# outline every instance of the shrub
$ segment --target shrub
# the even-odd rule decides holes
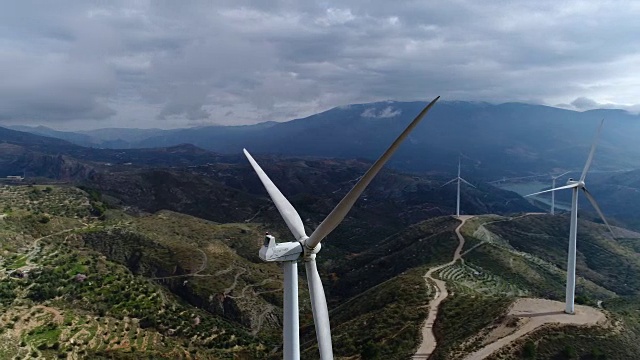
[[[562,355],[564,358],[565,359],[576,359],[577,357],[577,353],[576,349],[569,345],[567,345],[562,351]]]
[[[536,357],[536,345],[531,341],[527,341],[524,346],[522,352],[523,358],[528,359],[535,359]]]

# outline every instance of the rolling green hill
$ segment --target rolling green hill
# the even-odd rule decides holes
[[[281,290],[281,273],[275,265],[255,264],[255,255],[245,259],[246,248],[254,245],[259,236],[252,224],[221,225],[179,214],[164,212],[144,217],[132,217],[118,210],[106,210],[99,219],[91,215],[101,204],[81,190],[70,187],[20,187],[1,187],[4,215],[0,222],[3,233],[1,303],[3,308],[0,353],[3,358],[41,356],[48,358],[72,356],[87,357],[134,357],[141,356],[173,358],[187,355],[193,358],[266,357],[278,348],[277,336],[281,314],[281,296],[276,296]]]
[[[287,237],[287,231],[267,217],[257,222],[221,223],[167,210],[140,212],[130,207],[126,198],[116,201],[93,190],[86,192],[72,186],[4,186],[0,188],[1,275],[0,288],[0,357],[89,358],[281,358],[282,273],[276,264],[263,264],[256,256],[265,229],[273,230],[278,238]],[[335,353],[340,358],[367,359],[408,359],[416,350],[433,291],[422,276],[430,267],[449,262],[459,242],[454,232],[460,221],[447,216],[420,221],[373,242],[331,251],[333,237],[327,241],[329,251],[322,253],[321,273],[328,296]],[[491,330],[511,321],[505,315],[513,299],[522,296],[563,300],[568,219],[563,216],[525,214],[517,216],[482,215],[472,218],[460,230],[465,239],[461,260],[434,273],[445,282],[451,294],[442,304],[434,327],[439,343],[433,359],[460,359],[489,338]],[[634,311],[640,286],[635,280],[639,234],[617,228],[614,240],[602,225],[583,220],[579,221],[577,301],[608,310],[609,328],[577,328],[569,335],[561,335],[565,328],[544,327],[494,354],[494,358],[518,358],[533,345],[540,359],[554,359],[564,353],[625,359],[635,349],[638,321]],[[304,276],[300,277],[301,339],[303,358],[317,359],[314,331]],[[343,227],[344,235],[371,221],[369,204],[364,204]],[[386,175],[366,198],[384,205]],[[238,189],[249,210],[264,200]],[[394,208],[377,205],[377,212],[390,214]]]

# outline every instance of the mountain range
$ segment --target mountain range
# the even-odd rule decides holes
[[[594,168],[609,170],[627,169],[639,166],[640,149],[635,142],[640,134],[640,117],[622,110],[593,110],[581,112],[546,106],[520,103],[491,104],[482,102],[440,101],[423,124],[415,130],[393,159],[390,166],[410,172],[453,171],[460,153],[468,157],[467,170],[476,176],[494,180],[500,177],[565,170],[578,170],[584,161],[600,118],[606,120]],[[43,127],[32,128],[21,126],[19,130],[62,139],[84,146],[107,148],[151,148],[190,144],[221,154],[239,154],[244,147],[257,154],[277,154],[287,156],[309,156],[375,159],[383,149],[419,111],[425,104],[421,102],[387,102],[347,105],[304,118],[280,123],[271,122],[242,126],[210,126],[169,130],[149,129],[102,129],[77,133],[57,131]]]
[[[635,141],[640,135],[639,116],[620,110],[596,110],[580,112],[546,106],[517,103],[494,105],[481,102],[442,101],[436,105],[423,124],[418,127],[388,165],[401,171],[437,177],[454,175],[458,156],[461,152],[463,177],[478,182],[504,178],[513,183],[534,182],[533,186],[505,186],[523,195],[545,188],[546,174],[573,171],[565,177],[578,176],[600,119],[605,118],[605,124],[588,181],[605,212],[640,230],[640,224],[633,214],[640,210],[639,176],[632,170],[640,165],[640,150]],[[27,141],[30,150],[48,156],[20,153],[14,145],[20,146],[27,134],[0,128],[0,137],[5,143],[5,154],[12,154],[0,168],[0,175],[13,175],[25,173],[32,176],[73,176],[95,170],[96,164],[78,167],[77,159],[107,164],[112,172],[130,163],[145,166],[192,166],[217,163],[245,163],[240,151],[244,146],[254,153],[293,159],[332,158],[373,160],[424,104],[420,102],[380,102],[339,107],[306,118],[280,123],[272,122],[243,126],[214,126],[171,130],[149,129],[102,129],[75,133],[55,131],[42,126],[34,128],[22,126],[21,130],[43,135]],[[58,164],[56,169],[32,172],[30,164]],[[568,194],[558,193],[559,205],[567,203]],[[510,179],[539,174],[538,178]],[[114,146],[127,149],[110,149]]]

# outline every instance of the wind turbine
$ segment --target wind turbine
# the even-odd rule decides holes
[[[402,142],[436,102],[439,98],[439,95],[425,107],[375,163],[371,167],[322,222],[311,235],[307,237],[301,218],[295,209],[279,190],[245,148],[244,153],[259,177],[295,239],[290,242],[276,243],[274,237],[267,234],[259,253],[261,260],[269,262],[281,262],[284,269],[284,284],[283,357],[287,360],[298,360],[300,356],[299,334],[298,293],[298,283],[297,260],[304,260],[320,356],[321,360],[329,360],[333,358],[329,318],[325,294],[317,268],[315,258],[321,247],[320,242],[340,224],[361,194]]]
[[[580,178],[577,182],[571,178],[567,180],[567,185],[560,187],[531,194],[525,196],[527,197],[549,192],[554,192],[559,190],[572,189],[572,205],[570,219],[570,229],[568,255],[566,294],[566,305],[565,312],[569,314],[575,314],[574,306],[575,288],[576,251],[578,198],[579,190],[583,191],[585,196],[597,212],[608,228],[613,235],[613,230],[609,225],[596,201],[586,187],[585,182],[586,175],[590,167],[595,151],[598,139],[604,123],[603,118],[598,129],[585,165]]]
[[[459,176],[461,175],[461,161],[459,156],[458,172],[457,177],[449,181],[440,187],[443,187],[455,181],[457,181],[457,200],[456,213],[456,217],[460,217],[460,192],[461,182],[463,182],[468,185],[475,188],[476,187]]]
[[[550,188],[554,189],[556,185],[556,180],[561,177],[571,172],[569,171],[566,172],[561,174],[554,177],[555,176],[551,175],[552,183],[552,187]],[[553,215],[555,214],[555,192],[551,192],[551,209],[550,214]]]

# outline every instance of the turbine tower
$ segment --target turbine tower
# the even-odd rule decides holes
[[[571,178],[567,180],[567,185],[560,187],[531,194],[525,196],[527,197],[549,192],[554,192],[559,190],[572,189],[572,203],[570,219],[570,227],[567,270],[566,299],[566,305],[565,312],[571,315],[575,313],[574,303],[575,293],[575,284],[577,227],[578,198],[579,190],[582,190],[584,194],[613,235],[613,231],[606,220],[599,206],[585,185],[585,179],[593,158],[597,143],[604,121],[603,119],[598,129],[585,165],[580,178],[577,182]]]
[[[551,192],[551,209],[550,214],[553,215],[555,214],[555,192]],[[569,173],[571,171],[568,171],[566,172],[556,176],[555,177],[551,175],[552,183],[552,187],[550,188],[554,189],[556,185],[556,180],[561,177]]]
[[[463,182],[468,185],[475,188],[476,187],[462,178],[461,177],[461,161],[459,156],[458,172],[457,177],[449,181],[440,187],[443,187],[455,181],[457,181],[457,194],[456,213],[456,217],[460,217],[460,196],[461,182]]]
[[[260,259],[269,262],[281,262],[284,269],[284,287],[283,356],[285,360],[298,360],[300,356],[298,298],[298,280],[297,263],[300,259],[304,260],[320,357],[323,360],[333,359],[330,326],[326,298],[316,264],[316,255],[321,249],[321,241],[338,226],[355,203],[361,194],[402,142],[436,102],[440,98],[438,96],[426,106],[338,204],[311,235],[307,236],[301,219],[298,213],[248,152],[245,148],[244,153],[259,177],[295,239],[290,242],[276,243],[275,238],[268,233],[259,252]]]

